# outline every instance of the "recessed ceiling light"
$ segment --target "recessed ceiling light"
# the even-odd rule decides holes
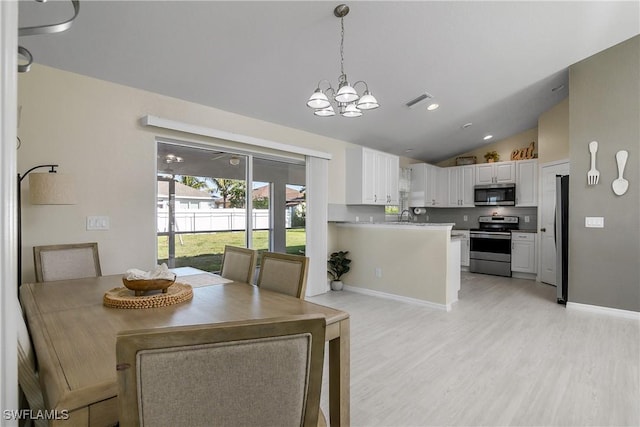
[[[466,129],[472,126],[472,124],[470,121],[469,123],[464,124],[460,127],[463,129]]]
[[[435,103],[430,104],[427,108],[427,110],[432,111],[437,109],[438,107],[439,109],[439,104]]]
[[[494,137],[492,136],[494,135],[487,135],[483,137],[484,140],[488,140]]]

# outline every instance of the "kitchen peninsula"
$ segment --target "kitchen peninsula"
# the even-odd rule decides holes
[[[342,279],[347,289],[357,292],[413,302],[431,306],[449,311],[457,300],[460,287],[460,239],[451,233],[454,223],[435,224],[431,223],[378,223],[348,222],[336,224],[336,243],[339,250],[348,250],[352,260],[350,273]]]

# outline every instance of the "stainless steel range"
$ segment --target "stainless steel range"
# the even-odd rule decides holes
[[[516,216],[479,216],[479,229],[470,229],[470,260],[469,271],[472,272],[504,276],[511,277],[511,230],[517,230],[519,227],[519,218]]]

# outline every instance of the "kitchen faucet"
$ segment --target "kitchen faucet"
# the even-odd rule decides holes
[[[413,219],[413,217],[410,210],[408,209],[406,209],[402,211],[398,217],[398,221],[401,222],[402,222],[402,218],[404,213],[407,212],[407,222],[411,222]]]

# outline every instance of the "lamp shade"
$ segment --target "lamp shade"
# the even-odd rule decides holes
[[[29,192],[31,204],[40,205],[69,205],[76,204],[76,198],[75,183],[71,175],[60,173],[31,173],[29,176]]]
[[[329,106],[329,107],[317,110],[313,113],[317,116],[323,117],[327,117],[334,116],[335,112],[332,106]]]
[[[357,100],[359,97],[357,93],[354,88],[349,85],[348,82],[343,82],[340,86],[335,98],[336,101],[342,103],[350,103]]]
[[[342,113],[342,116],[351,118],[358,117],[362,116],[362,112],[358,109],[354,103],[352,103],[347,105]]]
[[[369,93],[367,92],[358,100],[357,104],[357,108],[361,110],[367,110],[374,109],[379,107],[379,105],[375,97]]]
[[[330,103],[326,95],[318,88],[311,96],[307,102],[307,106],[311,108],[317,109],[321,109],[329,107]]]

